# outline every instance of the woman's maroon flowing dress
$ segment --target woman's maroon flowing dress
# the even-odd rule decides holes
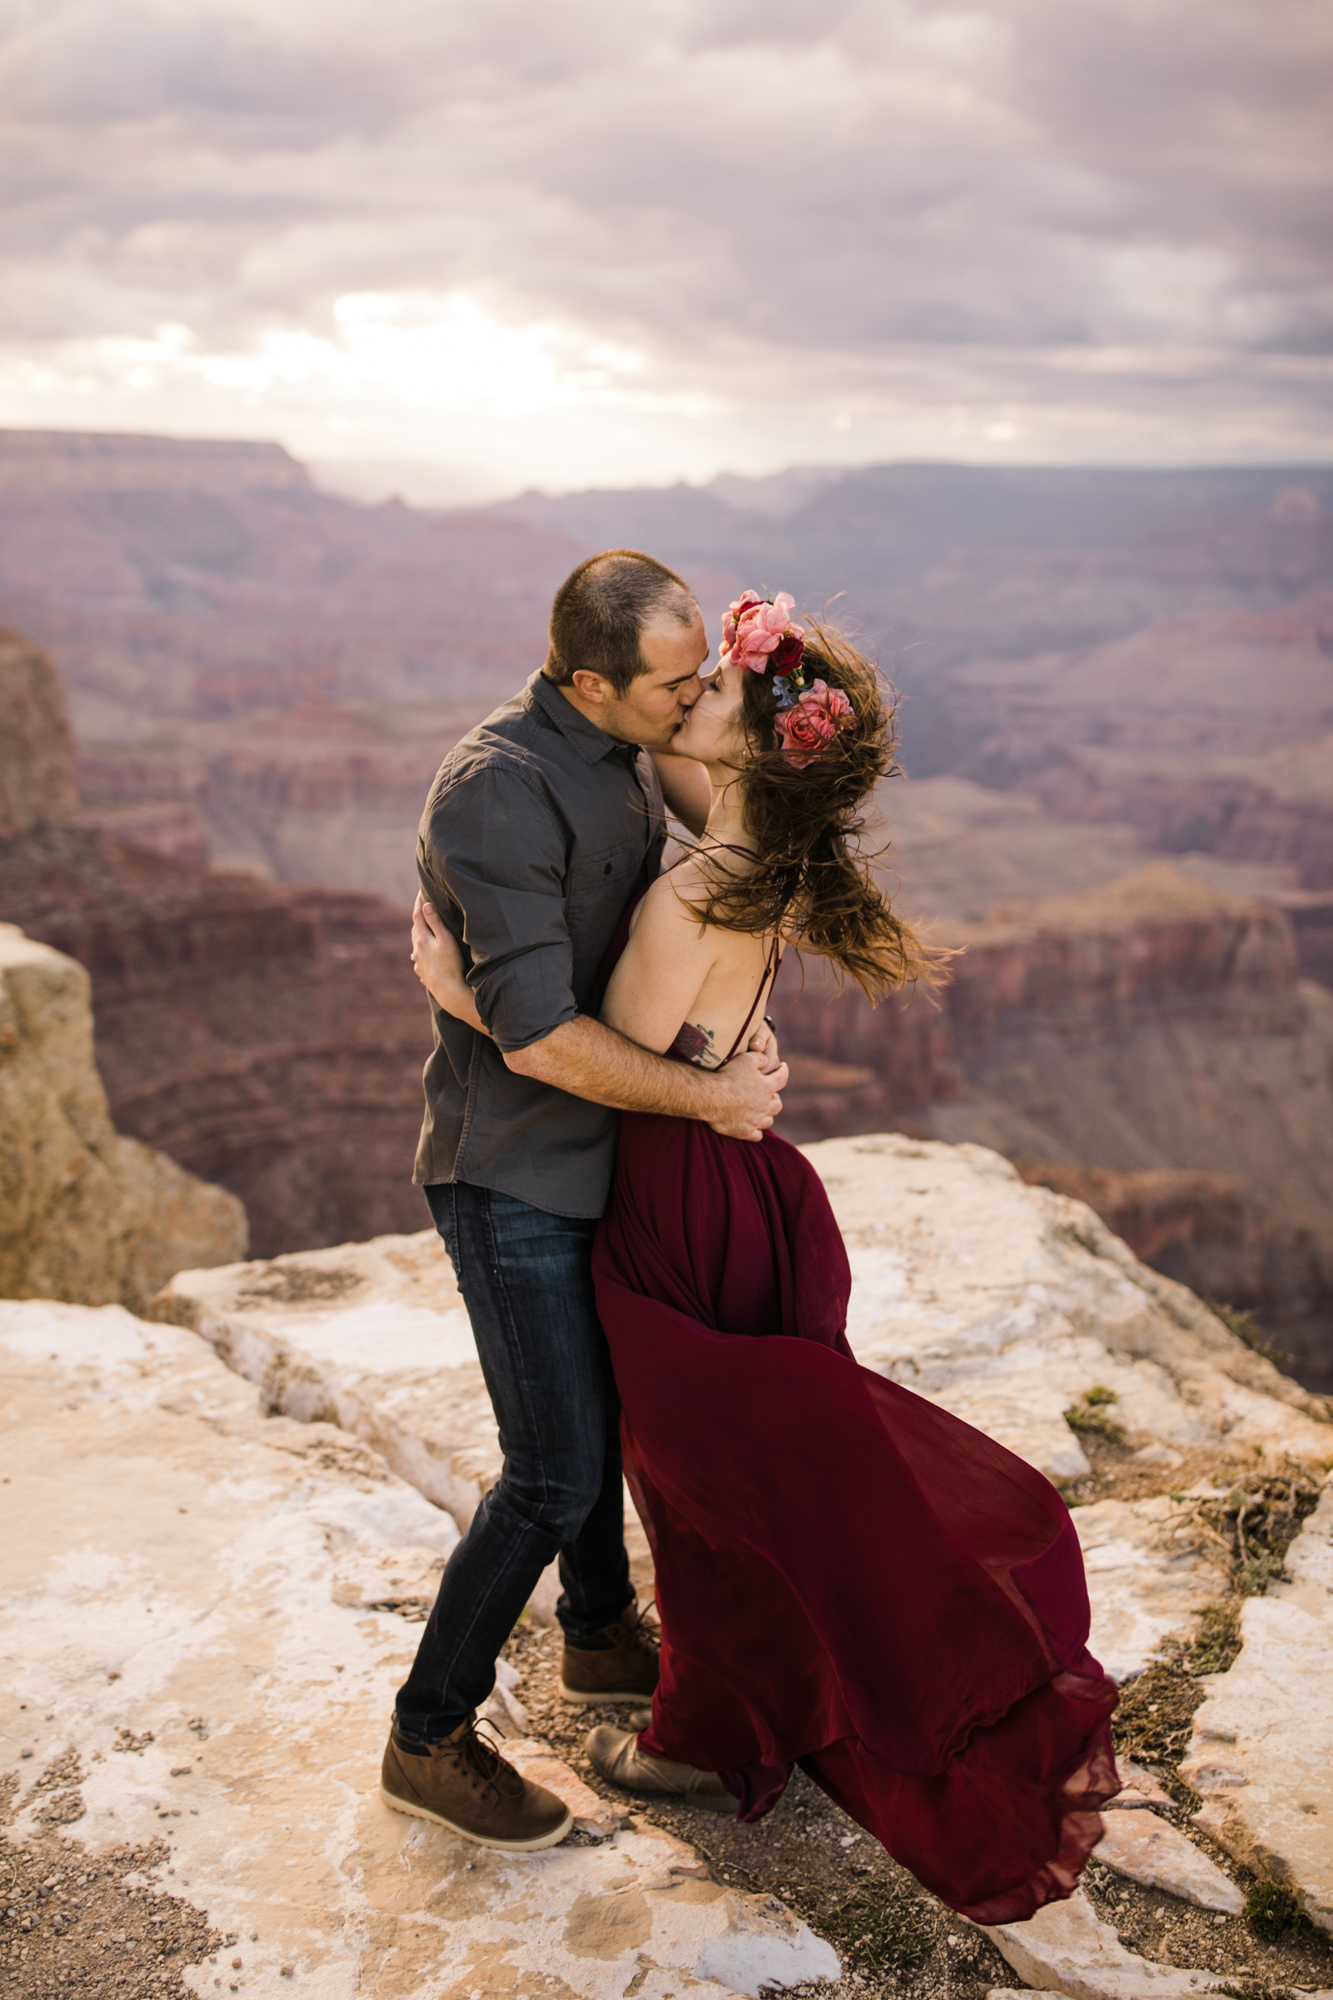
[[[758,1144],[722,1138],[697,1121],[623,1113],[614,1190],[593,1251],[597,1296],[620,1390],[626,1473],[653,1551],[663,1638],[661,1680],[643,1750],[722,1773],[752,1820],[777,1802],[796,1763],[947,1905],[982,1923],[1017,1921],[1070,1892],[1103,1827],[1097,1809],[1118,1790],[1108,1726],[1117,1693],[1087,1649],[1089,1609],[1079,1544],[1062,1498],[1037,1471],[974,1428],[855,1362],[844,1331],[851,1276],[841,1235],[817,1173],[794,1147],[769,1131]]]

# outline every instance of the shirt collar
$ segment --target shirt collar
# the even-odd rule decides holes
[[[626,761],[632,761],[638,754],[637,747],[614,738],[584,717],[546,677],[539,668],[530,678],[528,685],[529,698],[562,733],[589,765],[594,765],[616,751],[626,752]]]

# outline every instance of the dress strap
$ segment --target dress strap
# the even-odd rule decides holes
[[[720,1067],[730,1061],[741,1048],[749,1033],[756,1014],[776,979],[782,956],[780,940],[775,936],[766,958],[758,989],[740,1032]]]

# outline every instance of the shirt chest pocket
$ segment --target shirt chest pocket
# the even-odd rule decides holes
[[[579,856],[571,865],[565,883],[566,920],[571,932],[585,925],[598,928],[609,918],[612,927],[618,918],[638,877],[644,856],[642,844],[634,839]]]

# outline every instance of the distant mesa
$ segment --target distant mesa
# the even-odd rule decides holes
[[[229,492],[307,488],[310,474],[278,443],[263,441],[177,439],[163,436],[50,430],[0,430],[0,493],[31,492],[35,486],[48,493],[72,494],[114,491],[195,490]]]

